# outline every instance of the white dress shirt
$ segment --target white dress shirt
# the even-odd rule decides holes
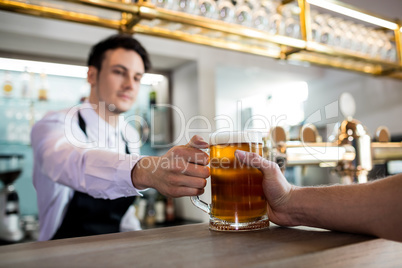
[[[40,229],[39,241],[44,241],[52,238],[61,224],[67,209],[67,205],[72,198],[75,190],[86,193],[96,198],[113,199],[125,196],[141,195],[139,191],[133,187],[131,179],[131,170],[141,157],[139,156],[140,140],[138,132],[124,121],[123,116],[119,116],[118,128],[114,128],[100,117],[87,101],[72,108],[56,112],[50,112],[33,126],[31,134],[31,140],[34,156],[33,183],[37,193]],[[121,231],[140,229],[138,221],[135,217],[133,208],[131,207],[123,218],[120,227]],[[86,124],[87,137],[80,128],[78,122],[78,110]],[[125,143],[122,137],[122,133],[128,144],[131,155],[125,154]]]

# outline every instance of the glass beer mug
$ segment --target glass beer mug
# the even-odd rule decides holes
[[[269,227],[269,221],[267,213],[267,205],[262,186],[263,175],[259,170],[240,162],[235,155],[236,149],[256,153],[262,156],[262,150],[263,146],[261,133],[253,132],[217,132],[210,135],[210,166],[212,201],[209,205],[196,196],[191,197],[191,201],[196,206],[210,215],[209,228],[216,231],[246,231],[262,229]]]

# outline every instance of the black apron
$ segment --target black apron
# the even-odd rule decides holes
[[[61,225],[52,239],[56,239],[76,237],[95,235],[113,233],[119,232],[121,220],[131,204],[133,204],[135,197],[124,197],[112,200],[108,199],[95,198],[85,193],[75,191],[73,197],[68,205],[67,211]],[[79,126],[87,137],[86,128],[86,124],[79,112],[78,114]],[[126,142],[126,153],[129,154],[129,150]]]

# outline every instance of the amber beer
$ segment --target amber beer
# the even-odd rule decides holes
[[[260,133],[234,132],[222,132],[211,135],[210,140],[210,161],[211,181],[212,199],[210,216],[211,216],[210,228],[217,230],[248,230],[265,228],[269,226],[267,214],[267,204],[263,193],[262,184],[262,173],[257,169],[239,162],[235,156],[235,152],[237,149],[262,155],[262,141]]]

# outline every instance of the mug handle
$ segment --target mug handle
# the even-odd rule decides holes
[[[210,205],[200,199],[199,196],[191,196],[190,198],[192,203],[198,208],[205,212],[205,213],[210,214]]]
[[[210,205],[207,203],[203,201],[198,197],[200,196],[191,196],[190,199],[194,206],[195,206],[203,211],[208,214],[210,214]],[[208,154],[209,154],[210,151],[209,148],[207,149],[199,149],[202,151]]]

